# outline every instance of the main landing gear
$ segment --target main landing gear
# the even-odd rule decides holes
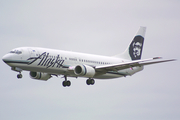
[[[94,85],[95,81],[94,79],[90,78],[89,79],[88,78],[86,82],[87,84],[88,85]]]
[[[65,74],[64,78],[66,79],[62,82],[62,84],[64,87],[68,87],[72,84],[71,83],[68,79],[67,81],[67,76]],[[89,80],[88,78],[86,82],[87,84],[88,85],[94,85],[95,84],[95,80],[91,78],[89,78]]]
[[[68,79],[67,81],[67,76],[65,74],[64,79],[65,77],[65,82],[64,80],[62,84],[64,87],[68,87],[72,84],[71,83]]]

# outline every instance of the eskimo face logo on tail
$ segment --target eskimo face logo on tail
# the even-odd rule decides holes
[[[141,57],[143,46],[144,38],[141,36],[136,36],[133,40],[131,44],[130,43],[129,52],[130,56],[132,60],[137,60],[141,59]]]
[[[133,45],[133,53],[134,57],[136,57],[140,56],[141,50],[141,46],[143,45],[139,42],[134,42]]]

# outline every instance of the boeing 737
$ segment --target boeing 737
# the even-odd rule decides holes
[[[105,56],[89,54],[82,53],[51,49],[35,47],[22,47],[16,48],[12,50],[7,54],[2,57],[3,61],[11,67],[11,70],[18,72],[17,78],[22,78],[21,72],[24,70],[29,72],[31,78],[34,79],[47,81],[49,79],[53,76],[57,76],[62,75],[66,79],[61,83],[65,87],[71,85],[71,82],[66,77],[83,77],[87,78],[86,85],[92,85],[95,83],[95,79],[110,79],[114,78],[130,76],[142,70],[143,70],[144,66],[152,64],[166,62],[170,61],[174,61],[176,59],[169,59],[165,60],[160,57],[156,57],[148,59],[141,60],[142,53],[145,33],[147,27],[140,27],[140,28],[134,38],[129,45],[125,51],[121,54],[109,57],[110,56]]]

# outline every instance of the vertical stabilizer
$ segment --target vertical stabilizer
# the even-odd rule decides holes
[[[129,60],[140,60],[142,55],[143,46],[144,40],[146,29],[146,27],[140,27],[140,28],[137,33],[133,40],[131,42],[127,49],[121,54],[115,56],[113,57],[117,57]]]

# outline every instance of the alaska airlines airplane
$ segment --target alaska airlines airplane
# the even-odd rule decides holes
[[[148,59],[141,60],[143,46],[146,27],[140,27],[136,35],[126,50],[121,54],[116,55],[111,57],[74,52],[58,50],[44,48],[34,47],[24,47],[16,48],[12,50],[7,54],[2,57],[3,61],[10,66],[13,71],[19,72],[16,78],[23,78],[21,73],[24,69],[26,71],[30,71],[30,77],[33,79],[42,80],[46,81],[53,76],[63,75],[65,79],[62,84],[65,87],[71,85],[71,82],[66,77],[83,77],[88,78],[86,82],[88,86],[89,85],[93,85],[95,83],[95,79],[110,79],[114,78],[130,76],[142,70],[146,64],[147,65],[164,62],[172,61],[176,60],[174,59],[163,60],[159,57],[156,57]]]

